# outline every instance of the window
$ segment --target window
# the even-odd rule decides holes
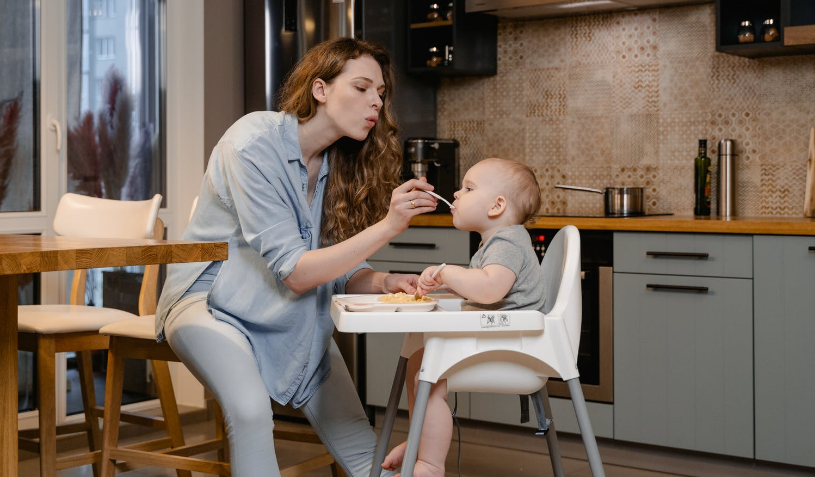
[[[113,37],[105,37],[96,39],[97,51],[97,60],[110,60],[116,58],[116,49],[115,51],[116,39]]]

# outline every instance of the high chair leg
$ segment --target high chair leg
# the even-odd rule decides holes
[[[88,444],[91,451],[99,450],[101,447],[101,430],[99,426],[98,418],[94,416],[93,410],[96,405],[96,399],[91,357],[91,351],[78,351],[76,354],[84,412],[87,429]],[[99,463],[94,463],[92,468],[94,477],[99,477],[100,467]]]
[[[532,395],[532,399],[539,422],[543,419],[549,419],[548,426],[548,431],[546,435],[547,444],[552,465],[553,471],[555,477],[565,477],[554,421],[551,420],[552,413],[548,396],[547,388],[545,386],[540,390]]]
[[[54,477],[56,473],[56,407],[55,384],[55,341],[53,335],[39,335],[38,340],[37,351],[39,398],[39,402],[40,472],[41,477]]]
[[[378,477],[381,473],[381,466],[384,461],[392,432],[402,391],[404,387],[407,370],[408,358],[400,356],[390,394],[379,439],[376,448],[369,477]]]
[[[419,380],[410,424],[408,438],[401,473],[401,477],[413,477],[413,470],[417,459],[419,443],[426,411],[427,404],[431,388],[431,383],[426,381]]]
[[[605,477],[605,475],[595,437],[591,424],[582,390],[580,385],[579,378],[574,378],[567,381],[568,386],[574,407],[580,430],[586,451],[593,477]]]

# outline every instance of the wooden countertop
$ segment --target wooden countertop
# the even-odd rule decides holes
[[[706,218],[690,216],[662,216],[619,218],[569,217],[550,217],[538,216],[526,228],[544,228],[557,229],[567,225],[574,225],[580,229],[590,230],[637,231],[660,232],[713,233],[772,235],[808,235],[815,236],[815,219],[800,217],[735,217],[728,219],[714,216]],[[425,214],[414,218],[411,222],[411,226],[452,227],[452,216],[448,214]]]

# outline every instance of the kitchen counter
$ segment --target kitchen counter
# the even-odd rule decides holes
[[[815,236],[815,219],[800,217],[734,217],[729,219],[714,216],[705,218],[690,216],[663,216],[616,218],[586,217],[554,217],[536,216],[526,228],[541,228],[558,229],[566,225],[574,225],[580,229],[591,230],[703,233],[716,233],[770,235],[808,235]],[[452,227],[452,216],[448,214],[426,214],[413,218],[410,226],[441,227]]]

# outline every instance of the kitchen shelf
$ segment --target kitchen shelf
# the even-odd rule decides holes
[[[445,26],[452,26],[453,24],[452,20],[445,20],[441,21],[433,21],[418,23],[414,23],[410,25],[410,29],[429,28],[433,28]]]
[[[466,13],[464,0],[454,0],[440,3],[444,7],[440,13],[444,15],[452,8],[452,19],[428,21],[427,17],[431,5],[439,3],[438,0],[407,0],[407,72],[412,75],[430,78],[436,78],[442,76],[480,76],[495,75],[497,71],[497,17],[480,13]],[[438,50],[436,54],[442,61],[434,67],[427,65],[431,55],[430,50],[433,46]],[[448,52],[450,57],[445,58]]]
[[[815,1],[809,0],[716,0],[716,51],[751,58],[808,54],[815,54]],[[763,21],[768,18],[774,18],[778,27],[780,36],[778,41],[766,43],[760,41],[760,33]],[[739,44],[737,34],[740,22],[749,20],[754,24],[756,42]]]

